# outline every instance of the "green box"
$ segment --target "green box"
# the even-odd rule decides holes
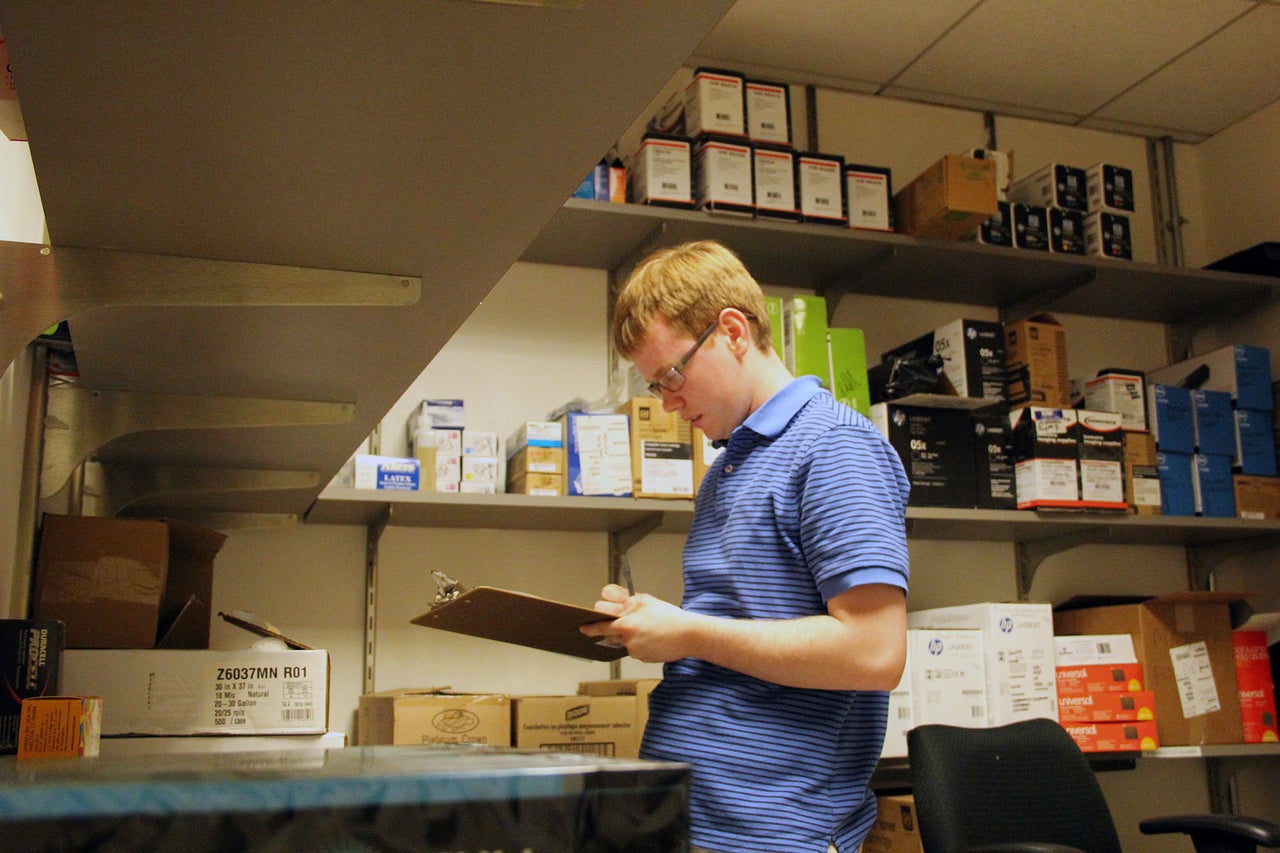
[[[827,340],[827,316],[825,298],[818,296],[793,296],[783,302],[783,312],[784,362],[794,376],[815,375],[821,379],[823,387],[831,389],[830,368]]]
[[[770,323],[772,342],[774,349],[780,358],[785,358],[783,331],[783,298],[776,296],[765,296],[766,314]]]
[[[828,331],[832,392],[838,401],[842,402],[864,415],[869,415],[870,403],[870,391],[868,377],[864,334],[862,329],[830,327]]]

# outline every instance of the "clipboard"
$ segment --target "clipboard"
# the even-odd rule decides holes
[[[425,613],[411,620],[413,624],[599,661],[611,661],[627,656],[624,647],[584,635],[578,630],[581,625],[615,618],[588,608],[494,587],[478,586],[441,601]]]

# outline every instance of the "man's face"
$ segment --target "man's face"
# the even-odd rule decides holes
[[[728,350],[721,329],[715,328],[695,350],[696,338],[674,331],[665,319],[658,318],[631,359],[647,384],[663,379],[663,385],[670,369],[687,359],[679,372],[684,376],[678,390],[661,387],[655,392],[662,398],[664,410],[677,413],[684,420],[701,429],[712,439],[727,439],[732,430],[741,423],[746,414],[735,416],[731,393],[736,361]]]

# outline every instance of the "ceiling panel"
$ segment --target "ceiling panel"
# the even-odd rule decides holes
[[[1262,3],[1192,51],[1159,71],[1099,111],[1096,117],[1186,130],[1210,136],[1280,98],[1280,6]]]

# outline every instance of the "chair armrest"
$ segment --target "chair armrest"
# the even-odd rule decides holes
[[[1182,814],[1147,818],[1140,821],[1139,828],[1145,834],[1184,833],[1194,836],[1214,836],[1244,839],[1265,847],[1280,847],[1280,826],[1269,821],[1245,816],[1214,814]]]
[[[1087,853],[1074,846],[1048,842],[1002,842],[1000,843],[984,844],[964,847],[960,853]]]

